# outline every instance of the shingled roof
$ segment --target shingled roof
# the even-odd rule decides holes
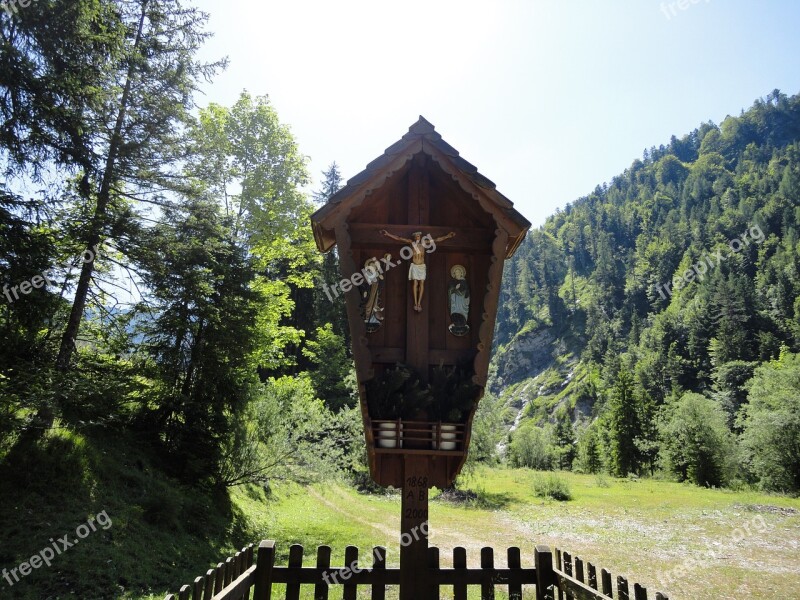
[[[508,257],[512,255],[530,227],[530,222],[513,208],[513,203],[496,189],[495,183],[480,173],[476,167],[461,157],[458,151],[446,142],[429,121],[421,116],[401,139],[387,148],[384,153],[369,163],[364,170],[348,180],[346,185],[329,199],[327,203],[312,215],[311,220],[318,249],[325,253],[335,245],[335,238],[332,233],[336,223],[346,217],[352,207],[359,205],[372,190],[381,187],[388,177],[400,169],[417,154],[422,152],[430,156],[448,173],[489,212],[493,214],[499,225],[509,230]]]

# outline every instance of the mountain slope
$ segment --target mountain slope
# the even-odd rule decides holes
[[[742,385],[758,364],[777,357],[783,345],[792,351],[800,351],[800,267],[798,241],[800,206],[800,96],[787,97],[776,90],[737,117],[727,117],[719,127],[707,122],[680,139],[673,136],[668,145],[646,150],[627,170],[549,218],[544,226],[532,232],[506,267],[496,339],[498,349],[492,364],[492,391],[503,394],[508,404],[545,420],[557,406],[565,405],[579,422],[597,413],[620,368],[633,372],[638,388],[658,405],[686,390],[715,394],[731,412],[731,421],[743,399]]]

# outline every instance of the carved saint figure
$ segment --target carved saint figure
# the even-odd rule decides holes
[[[372,333],[378,330],[381,326],[384,319],[383,290],[384,278],[377,258],[371,257],[365,262],[363,271],[365,282],[360,286],[361,300],[361,312],[366,325],[366,329],[367,333]],[[392,255],[386,254],[384,259],[389,260]]]
[[[449,310],[452,323],[449,326],[449,331],[456,336],[465,336],[469,331],[468,321],[469,317],[470,291],[468,283],[466,280],[466,270],[464,266],[460,265],[456,265],[451,268],[451,280],[448,287]]]
[[[413,281],[412,288],[412,292],[414,303],[414,309],[417,313],[422,311],[422,299],[424,292],[424,284],[427,274],[425,260],[425,253],[435,250],[435,243],[449,239],[455,236],[455,232],[451,232],[439,238],[434,238],[429,234],[423,238],[422,232],[417,231],[412,234],[412,239],[405,238],[392,234],[385,230],[380,230],[379,233],[393,240],[410,244],[409,248],[412,252],[411,257],[412,263],[409,270],[409,280]],[[403,250],[399,253],[403,258]],[[429,250],[432,244],[433,250]]]

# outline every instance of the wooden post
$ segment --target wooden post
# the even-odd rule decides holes
[[[426,597],[430,585],[427,565],[428,545],[428,486],[427,457],[418,455],[405,455],[401,510],[400,557],[400,600],[419,600]]]
[[[536,600],[548,600],[548,589],[554,582],[554,576],[552,559],[552,555],[548,546],[542,545],[535,546],[535,567],[537,580],[536,585]]]
[[[262,540],[259,545],[257,556],[254,600],[271,600],[271,595],[272,572],[275,559],[275,550],[274,541]]]

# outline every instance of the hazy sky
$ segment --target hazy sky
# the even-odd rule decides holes
[[[800,92],[800,2],[720,0],[471,1],[413,0],[331,1],[199,0],[198,5],[211,14],[209,28],[216,34],[204,51],[204,58],[230,57],[230,67],[207,88],[207,101],[231,105],[245,88],[254,94],[268,94],[282,121],[290,125],[309,163],[316,190],[323,170],[335,159],[348,179],[403,135],[420,114],[433,123],[439,133],[502,191],[535,226],[550,214],[621,172],[648,147],[668,142],[672,134],[683,136],[704,121],[721,122],[727,114],[735,115],[776,88],[790,95]]]

